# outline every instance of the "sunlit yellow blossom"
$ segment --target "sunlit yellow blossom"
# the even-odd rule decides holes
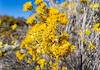
[[[44,21],[47,17],[47,15],[46,17],[43,13],[40,17],[42,18],[40,19]]]
[[[86,35],[88,35],[88,37],[91,33],[92,32],[88,29],[85,30]]]
[[[72,51],[76,50],[76,46],[73,45],[69,48],[71,48],[71,52],[74,52]]]
[[[51,63],[51,69],[54,70],[58,70],[58,66],[57,63],[53,63],[52,65]]]
[[[11,29],[14,30],[17,28],[17,24],[15,24],[11,26]]]
[[[37,66],[36,65],[35,70],[41,70],[39,66]]]
[[[8,43],[6,43],[3,45],[7,47],[8,45]]]
[[[37,53],[44,54],[47,52],[47,47],[43,46],[41,46],[37,49]],[[47,43],[42,43],[45,44]]]
[[[96,31],[100,32],[100,23],[97,23],[93,25],[94,32],[95,31]]]
[[[36,53],[37,52],[33,51],[32,58],[33,61],[37,60],[36,59]]]
[[[100,3],[91,3],[90,6],[91,9],[94,10],[98,10],[99,7],[100,9]]]
[[[42,8],[46,7],[46,3],[44,2],[43,2],[38,6],[42,6],[40,7]]]
[[[23,11],[28,11],[32,9],[33,7],[31,2],[26,2],[23,6]]]
[[[68,38],[69,40],[69,34],[66,32],[62,32],[63,37],[67,40]]]
[[[21,53],[18,51],[16,51],[16,58],[17,56],[18,60],[22,60],[25,56],[25,54]]]
[[[44,1],[42,0],[35,0],[35,4],[37,4],[37,5],[41,3],[42,2]]]
[[[34,21],[35,17],[33,16],[31,16],[27,18],[26,23],[29,24],[33,24],[35,20]]]
[[[8,54],[4,51],[0,50],[0,57],[6,56]]]
[[[51,48],[51,51],[55,58],[56,56],[58,59],[59,56],[63,56],[65,54],[69,54],[69,53],[74,51],[76,47],[74,45],[70,47],[71,44],[68,42],[67,42],[63,44],[59,46],[60,45],[53,44]]]
[[[46,63],[46,60],[44,59],[39,59],[37,63],[40,64],[41,68],[45,68],[44,67]]]
[[[55,15],[59,13],[57,9],[55,8],[50,8],[49,11],[49,16]]]
[[[0,40],[0,46],[4,45],[3,44]]]
[[[67,41],[63,44],[61,44],[59,48],[61,47],[62,49],[67,50],[68,50],[70,45],[72,45]]]
[[[94,50],[92,49],[96,49],[96,46],[91,43],[90,44],[88,47],[88,48]]]
[[[40,6],[39,5],[36,9],[36,12],[39,14],[44,14],[44,9]]]
[[[56,23],[57,19],[58,20],[56,15],[51,15],[53,16],[48,17],[46,22],[49,23]]]
[[[27,63],[32,64],[32,61],[29,57],[27,60]]]
[[[27,49],[29,54],[32,55],[33,53],[33,52],[32,48],[29,48]]]
[[[60,15],[59,13],[59,20],[62,25],[66,25],[68,22],[68,18],[66,18],[65,14],[61,13]]]
[[[56,57],[60,56],[59,55],[59,50],[58,52],[59,47],[60,46],[58,46],[54,44],[53,44],[50,50],[51,50],[52,54]]]

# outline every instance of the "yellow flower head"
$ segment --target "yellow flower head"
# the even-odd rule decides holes
[[[86,35],[88,35],[88,37],[91,33],[92,32],[88,29],[85,30]]]
[[[41,3],[42,2],[44,1],[42,0],[35,0],[35,4],[37,4],[37,5]]]
[[[46,3],[44,2],[43,2],[38,6],[42,6],[40,7],[42,8],[46,7]]]
[[[17,59],[21,61],[25,56],[25,54],[21,53],[19,52],[21,51],[16,51],[16,57],[19,58]]]
[[[100,32],[100,23],[97,23],[93,25],[93,27],[94,31],[99,32]]]
[[[59,47],[60,46],[58,46],[54,44],[53,44],[50,50],[51,50],[52,54],[56,57],[60,56],[59,55],[59,50],[58,52]]]
[[[51,66],[52,70],[58,70],[58,67],[57,63],[55,63],[51,64]]]
[[[97,48],[96,47],[96,46],[91,43],[89,43],[91,44],[87,47],[92,50]]]
[[[33,49],[31,48],[29,48],[27,49],[29,54],[32,55],[33,53]]]
[[[17,24],[15,24],[11,26],[11,29],[14,30],[17,28]]]
[[[29,24],[33,24],[35,20],[34,16],[31,16],[27,18],[26,23]]]
[[[46,63],[46,60],[44,59],[39,59],[37,63],[40,64],[41,68],[43,68]]]
[[[37,66],[36,65],[35,70],[41,70],[39,66]]]
[[[72,45],[70,48],[72,53],[75,49],[76,51],[76,46]]]
[[[2,41],[0,41],[0,48],[3,44]]]
[[[28,64],[32,64],[32,59],[28,58],[27,57],[27,62]]]
[[[23,6],[23,11],[28,11],[32,9],[33,7],[31,2],[26,2]]]
[[[36,9],[36,12],[39,14],[44,14],[44,9],[40,6],[39,5]]]
[[[57,9],[55,8],[50,8],[49,11],[49,16],[55,15],[59,13]]]
[[[94,10],[98,10],[99,7],[100,9],[100,3],[91,3],[90,6],[91,9]]]
[[[61,13],[60,15],[59,13],[59,20],[62,25],[66,25],[68,22],[68,18],[64,15],[66,14]]]

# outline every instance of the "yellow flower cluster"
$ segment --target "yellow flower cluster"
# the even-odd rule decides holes
[[[57,9],[55,8],[49,8],[49,16],[55,15],[59,13]]]
[[[98,10],[96,9],[100,8],[100,3],[92,3],[91,2],[90,7],[92,10]]]
[[[0,41],[0,47],[1,47],[3,43]]]
[[[94,31],[99,32],[100,32],[100,23],[97,23],[93,25],[93,27]]]
[[[63,44],[58,46],[58,45],[53,44],[50,50],[54,56],[54,57],[58,58],[64,55],[67,55],[72,52],[73,52],[73,49],[74,51],[76,47],[72,45],[72,47],[70,43],[66,41],[67,42]],[[65,54],[65,53],[66,53],[67,54]]]
[[[42,1],[40,1],[38,7],[36,9],[36,13],[39,15],[37,16],[38,20],[37,23],[43,21],[43,22],[52,23],[59,23],[63,25],[66,25],[68,22],[68,18],[64,15],[66,14],[60,13],[59,12],[56,8],[49,7],[51,8],[46,8],[46,3]],[[32,16],[35,16],[33,15],[31,16],[27,19],[27,23],[31,24],[35,22],[34,19],[36,18]],[[36,0],[37,2],[39,1],[37,0]],[[47,17],[48,17],[48,18],[47,19]]]
[[[68,24],[68,20],[65,15],[66,14],[61,13],[60,15],[59,13],[59,22],[60,20],[61,24],[66,25],[67,22]]]
[[[28,11],[32,9],[33,7],[31,2],[26,2],[23,7],[23,11]]]
[[[88,37],[91,33],[90,29],[86,29],[85,32],[87,36],[88,34]]]
[[[52,65],[51,63],[51,69],[54,70],[58,70],[58,68],[57,63],[53,63]]]
[[[44,13],[44,9],[40,6],[36,9],[36,12],[39,14],[43,14]]]
[[[35,0],[35,4],[37,4],[37,5],[41,3],[42,2],[44,1],[42,0]]]
[[[27,18],[26,23],[29,24],[33,24],[35,20],[34,21],[35,17],[33,16],[31,16]]]
[[[21,61],[25,56],[26,55],[20,52],[21,51],[16,51],[16,57],[19,58],[17,59]]]
[[[91,43],[89,43],[91,44],[87,47],[92,50],[97,48],[96,47],[96,46]]]
[[[17,28],[17,24],[15,24],[11,26],[11,29],[14,30]]]
[[[41,70],[39,66],[37,66],[36,65],[35,70]]]
[[[40,59],[36,62],[41,66],[39,67],[44,68],[45,64],[46,64],[46,60],[44,59]]]

